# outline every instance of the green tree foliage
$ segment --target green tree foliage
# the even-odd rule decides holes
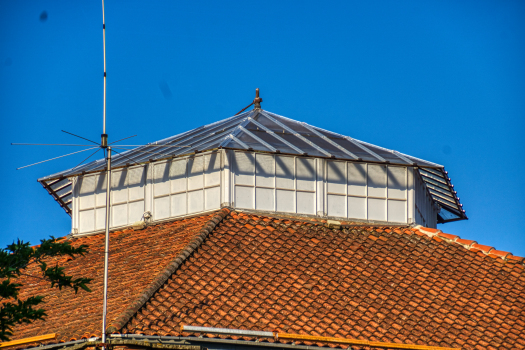
[[[19,293],[23,286],[17,278],[24,276],[46,280],[53,288],[71,288],[77,293],[79,288],[89,292],[91,291],[87,286],[92,279],[86,278],[76,278],[66,275],[63,268],[58,265],[48,266],[49,258],[53,257],[68,256],[73,258],[84,255],[87,251],[87,245],[76,247],[71,246],[70,242],[59,242],[53,236],[51,239],[43,239],[38,247],[31,247],[29,243],[25,243],[20,240],[0,250],[0,341],[7,341],[12,334],[13,328],[16,324],[30,323],[36,320],[42,320],[47,316],[44,309],[37,307],[44,302],[44,297],[36,295],[28,297],[24,300],[19,299]],[[39,267],[36,275],[26,274],[28,266],[34,264]]]

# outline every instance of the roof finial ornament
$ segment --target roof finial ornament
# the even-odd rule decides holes
[[[256,109],[261,109],[260,103],[263,102],[263,99],[259,97],[259,88],[256,88],[256,96],[253,102],[255,110]]]

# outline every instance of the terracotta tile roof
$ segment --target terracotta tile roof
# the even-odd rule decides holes
[[[156,335],[179,335],[179,324],[257,330],[277,330],[290,333],[474,349],[525,349],[525,270],[524,259],[435,229],[400,226],[373,226],[350,222],[328,226],[326,220],[263,216],[224,209],[216,213],[155,225],[140,231],[125,230],[111,233],[110,281],[108,322],[110,331]],[[18,328],[12,340],[50,333],[58,333],[60,342],[100,334],[104,234],[73,239],[73,245],[88,244],[91,252],[87,256],[63,262],[68,273],[95,278],[91,285],[92,293],[51,290],[41,281],[26,279],[22,297],[37,294],[46,296],[47,320]]]
[[[522,258],[429,228],[349,226],[345,222],[340,229],[330,229],[322,222],[307,222],[292,218],[276,218],[233,212],[215,227],[208,237],[119,332],[158,335],[178,335],[180,324],[256,330],[276,330],[292,333],[472,349],[525,349],[525,271]]]
[[[122,319],[127,320],[173,272],[178,266],[202,241],[203,234],[207,234],[226,213],[220,216],[213,214],[154,225],[140,231],[126,230],[110,233],[109,281],[108,294],[108,324],[117,323]],[[77,294],[70,290],[50,289],[48,283],[33,278],[25,277],[19,278],[24,285],[19,296],[24,299],[32,295],[41,295],[45,297],[46,320],[16,327],[12,340],[52,333],[58,333],[57,341],[69,341],[101,334],[104,245],[104,233],[72,239],[73,246],[84,244],[89,246],[89,254],[75,259],[68,258],[61,261],[61,266],[66,267],[66,273],[95,279],[90,283],[91,293],[81,291]],[[30,273],[38,267],[33,266],[26,272]]]

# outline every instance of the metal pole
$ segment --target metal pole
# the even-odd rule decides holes
[[[106,349],[105,343],[106,343],[107,300],[108,282],[109,245],[110,208],[111,176],[111,147],[107,147],[106,120],[106,60],[105,37],[105,21],[104,0],[102,0],[103,30],[103,44],[104,78],[103,99],[103,132],[101,136],[101,147],[107,149],[107,165],[106,188],[106,211],[105,234],[104,266],[104,281],[102,327],[102,343],[104,344],[102,348],[104,350]]]
[[[103,49],[104,71],[104,82],[103,103],[103,134],[106,134],[106,60],[105,39],[105,25],[104,4],[104,0],[102,0],[102,4],[103,26]]]
[[[106,188],[106,211],[105,234],[105,239],[104,262],[104,280],[103,303],[103,308],[102,331],[102,343],[106,344],[106,327],[107,305],[108,278],[108,271],[109,249],[109,237],[110,215],[110,200],[111,178],[111,147],[107,147],[107,157]],[[102,347],[105,349],[105,346]]]

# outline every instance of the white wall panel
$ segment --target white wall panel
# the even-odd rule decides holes
[[[204,155],[205,159],[205,186],[211,186],[220,185],[220,179],[221,159],[221,155],[218,153],[214,153],[210,154]]]
[[[354,163],[348,162],[348,195],[366,196],[367,193],[366,188],[367,182],[367,178],[366,163]]]
[[[187,165],[187,160],[185,159],[180,160],[172,161],[170,165],[169,175],[170,183],[170,187],[171,193],[176,193],[186,191],[187,183],[187,173],[186,169]]]
[[[128,205],[128,224],[132,224],[133,223],[141,220],[144,212],[144,201],[136,201],[134,202],[130,202]]]
[[[296,186],[297,190],[315,191],[315,184],[316,176],[315,161],[314,159],[300,158],[296,158],[296,174],[297,182]]]
[[[101,230],[105,228],[106,209],[104,206],[103,208],[99,208],[95,209],[95,230]]]
[[[196,189],[203,188],[204,184],[204,180],[203,176],[204,170],[204,156],[197,156],[199,157],[190,158],[188,161],[188,190],[192,190]]]
[[[155,197],[163,195],[166,195],[170,193],[169,170],[168,163],[165,162],[163,163],[154,164],[154,195]]]
[[[84,209],[91,208],[95,206],[95,198],[94,194],[95,192],[96,178],[94,174],[90,176],[80,177],[78,181],[78,185],[80,190],[79,201],[79,207],[81,210]]]
[[[128,188],[129,200],[131,201],[139,199],[144,199],[145,193],[144,189],[146,177],[146,167],[140,167],[138,168],[133,168],[128,171]]]
[[[80,195],[81,194],[91,194],[95,191],[96,179],[96,175],[87,175],[89,176],[84,176],[79,178]]]
[[[315,215],[316,211],[315,194],[314,192],[299,192],[298,190],[297,195],[297,213],[307,214],[311,215]]]
[[[368,198],[368,218],[369,220],[380,221],[385,221],[387,220],[386,209],[387,211],[386,204],[386,200],[382,199]]]
[[[95,204],[97,207],[101,206],[105,206],[106,202],[106,174],[104,173],[96,176],[96,187]]]
[[[203,191],[205,191],[205,205],[204,210],[219,209],[220,207],[220,187],[216,186],[218,187],[207,188]]]
[[[79,214],[79,231],[82,232],[86,232],[93,231],[95,227],[95,224],[94,209],[90,210],[81,211]]]
[[[128,205],[127,203],[123,203],[121,204],[117,204],[112,206],[111,214],[112,220],[111,225],[114,226],[120,226],[128,224]]]
[[[156,198],[154,200],[154,219],[157,220],[168,218],[170,215],[170,199],[169,195],[164,197]]]
[[[346,162],[332,161],[327,161],[327,175],[328,189],[328,193],[333,193],[346,194],[346,188],[347,184],[346,175]]]
[[[111,181],[112,185],[111,200],[112,203],[120,203],[128,201],[128,197],[127,176],[128,173],[126,169],[112,172]]]
[[[294,167],[294,157],[280,156],[275,156],[276,168],[276,187],[286,189],[294,189],[295,174]]]
[[[407,194],[407,189],[406,168],[404,167],[388,166],[388,197],[391,198],[406,199]]]
[[[187,213],[187,203],[186,194],[185,192],[183,193],[175,194],[171,196],[171,216],[173,217],[183,215]]]
[[[329,194],[327,199],[328,203],[328,216],[345,217],[347,216],[346,209],[346,196]]]
[[[367,199],[363,197],[355,197],[349,196],[348,199],[348,217],[350,218],[363,219],[367,219]]]
[[[79,197],[79,204],[80,210],[91,208],[95,206],[95,197],[94,193],[84,193],[86,194],[81,194]]]
[[[295,191],[291,190],[283,190],[277,189],[276,192],[276,210],[279,212],[295,212]]]
[[[379,197],[386,197],[387,176],[386,171],[386,166],[384,165],[368,164],[368,179],[367,183],[368,187],[368,196]]]
[[[270,187],[274,187],[274,183],[275,173],[274,164],[275,164],[273,155],[257,154],[255,159],[256,163],[255,165],[256,173],[256,186]]]
[[[274,209],[274,189],[264,188],[256,188],[256,209],[261,210],[269,211],[273,211]]]
[[[235,197],[235,206],[239,208],[252,209],[254,209],[254,188],[252,187],[236,186]]]
[[[234,152],[235,166],[235,184],[254,185],[255,173],[255,158],[252,153],[242,152]]]
[[[406,203],[405,201],[393,200],[388,200],[388,220],[389,222],[393,222],[406,223],[407,218],[406,213]]]
[[[196,191],[188,192],[188,213],[194,213],[199,212],[204,210],[204,194],[203,190],[198,190]]]

